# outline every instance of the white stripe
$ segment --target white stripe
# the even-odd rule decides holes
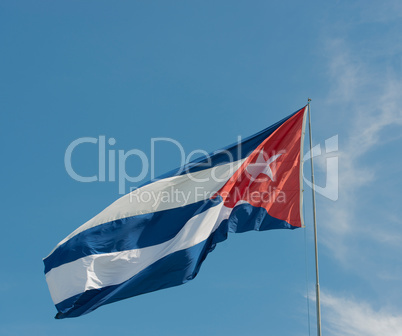
[[[142,187],[122,197],[74,231],[64,239],[51,251],[49,255],[53,253],[55,249],[76,235],[90,228],[115,220],[128,217],[175,208],[190,204],[210,198],[216,192],[220,189],[241,165],[246,158],[241,160],[192,173],[168,178],[160,180]]]
[[[223,202],[190,219],[176,236],[170,240],[160,244],[144,248],[110,253],[87,256],[69,263],[54,268],[45,275],[53,301],[57,304],[66,299],[75,295],[91,289],[98,289],[107,286],[116,285],[124,282],[157,261],[166,256],[175,252],[189,248],[207,239],[216,229],[223,220],[228,218],[233,209],[224,207]]]

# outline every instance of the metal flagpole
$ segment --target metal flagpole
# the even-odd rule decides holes
[[[317,321],[317,336],[321,336],[321,320],[320,299],[319,275],[318,262],[318,258],[317,235],[316,211],[315,193],[314,170],[313,160],[312,145],[312,135],[311,122],[311,118],[310,103],[312,99],[308,98],[308,104],[309,126],[310,152],[311,168],[312,195],[313,207],[314,234],[315,254],[316,281],[316,299]]]

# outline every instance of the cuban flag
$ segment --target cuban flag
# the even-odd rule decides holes
[[[302,215],[302,170],[301,157],[307,108],[306,106],[291,115],[241,142],[214,152],[139,188],[119,199],[62,240],[44,260],[46,278],[52,299],[58,311],[56,318],[76,317],[90,312],[103,305],[142,294],[183,284],[196,277],[204,260],[217,244],[225,240],[230,232],[235,233],[253,230],[261,231],[273,229],[295,229],[303,226]]]

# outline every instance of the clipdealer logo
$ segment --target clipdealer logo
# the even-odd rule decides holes
[[[207,182],[207,180],[193,176],[189,171],[192,165],[191,162],[197,154],[205,155],[207,158],[209,153],[201,149],[192,150],[187,156],[182,145],[176,140],[171,138],[161,137],[151,139],[150,148],[150,158],[142,151],[138,149],[131,149],[127,151],[120,149],[116,149],[110,148],[116,144],[116,139],[112,137],[108,139],[103,134],[98,137],[82,137],[75,140],[70,143],[65,152],[64,161],[66,171],[70,177],[76,181],[85,183],[96,182],[117,182],[119,194],[123,195],[127,193],[126,183],[137,183],[143,181],[149,174],[151,182],[156,180],[155,171],[155,146],[157,142],[167,142],[176,146],[180,153],[180,168],[176,174],[187,173],[190,179],[196,182]],[[325,166],[326,182],[325,186],[314,185],[316,192],[333,201],[338,200],[338,134],[325,140],[324,150],[319,143],[303,156],[303,164],[313,158],[325,155],[326,167]],[[82,176],[73,168],[72,159],[75,150],[81,145],[86,143],[96,145],[98,154],[98,170],[97,174],[90,176]],[[135,157],[141,161],[141,172],[136,176],[132,176],[128,174],[126,168],[128,157]],[[223,149],[212,154],[220,153],[225,156],[225,163],[232,163],[230,174],[233,174],[236,169],[235,160],[232,153]],[[217,182],[223,182],[222,178],[213,171],[210,177]],[[203,165],[206,168],[216,169],[220,166],[213,167],[212,163],[209,158]],[[313,187],[311,181],[306,178],[303,171],[303,180],[309,187]],[[241,146],[239,146],[237,157],[242,157]],[[242,139],[239,135],[236,143],[240,144]]]
[[[182,145],[175,139],[163,137],[151,138],[150,152],[150,158],[142,151],[138,149],[133,149],[126,151],[123,150],[109,149],[116,144],[116,140],[112,137],[106,141],[106,136],[102,135],[97,138],[93,137],[82,137],[75,140],[70,143],[65,152],[64,159],[64,163],[66,171],[70,177],[79,182],[89,183],[90,182],[118,182],[119,194],[126,194],[126,183],[137,183],[144,180],[150,172],[150,181],[156,181],[155,170],[155,146],[157,142],[166,142],[171,143],[176,146],[180,153],[180,167],[177,174],[188,173],[192,165],[191,162],[197,154],[208,157],[209,153],[201,149],[192,150],[187,156]],[[73,168],[72,159],[75,150],[81,145],[86,143],[97,145],[98,157],[98,174],[90,176],[82,176]],[[130,157],[137,157],[141,162],[141,172],[136,176],[130,176],[126,171],[127,159]],[[206,168],[212,168],[211,177],[218,182],[223,182],[217,173],[218,167],[213,167],[211,159],[209,157],[206,162],[202,164]],[[215,154],[219,153],[223,156],[226,163],[234,163],[235,160],[231,152],[224,150],[219,150],[213,153]],[[190,178],[195,182],[207,182],[207,179],[200,178],[190,175]],[[241,145],[236,156],[241,157]],[[241,137],[238,137],[238,143],[241,143]],[[234,173],[234,165],[230,171]]]

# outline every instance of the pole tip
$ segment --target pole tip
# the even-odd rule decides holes
[[[308,102],[312,101],[310,100],[312,99],[308,98]]]

